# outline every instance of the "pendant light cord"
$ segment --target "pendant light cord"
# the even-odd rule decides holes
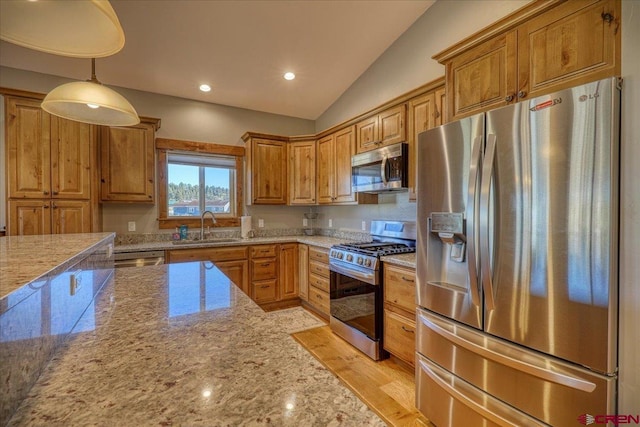
[[[98,84],[103,84],[97,79],[95,71],[95,58],[91,58],[91,79],[87,81],[92,82]]]

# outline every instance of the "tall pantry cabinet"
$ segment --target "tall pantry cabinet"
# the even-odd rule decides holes
[[[97,172],[97,139],[95,126],[56,117],[44,112],[40,107],[41,99],[5,95],[8,216],[8,235],[20,235],[62,233],[75,233],[97,231],[101,230],[97,193],[91,185],[97,181],[93,175]]]

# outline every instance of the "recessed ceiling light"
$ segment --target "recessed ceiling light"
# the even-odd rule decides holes
[[[211,91],[211,87],[209,85],[205,84],[201,84],[199,87],[199,89],[203,92],[207,92]]]
[[[291,80],[295,79],[295,74],[292,72],[286,72],[283,77],[287,80]]]

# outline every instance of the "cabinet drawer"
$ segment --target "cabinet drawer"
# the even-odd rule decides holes
[[[414,357],[415,351],[415,332],[416,326],[415,321],[410,320],[396,313],[386,310],[384,312],[384,349],[388,351],[411,365],[415,365]]]
[[[265,280],[253,283],[253,298],[256,303],[260,303],[273,302],[277,300],[277,279],[272,279],[270,280]]]
[[[263,259],[251,259],[251,273],[252,281],[256,281],[268,279],[277,279],[277,263],[275,258],[265,258]]]
[[[309,296],[308,303],[315,307],[324,314],[329,315],[330,313],[330,298],[328,292],[324,292],[318,289],[313,286],[309,287]]]
[[[384,301],[392,303],[410,312],[414,312],[416,304],[415,300],[416,296],[415,270],[398,267],[392,265],[384,264]]]
[[[317,275],[317,274],[310,273],[309,276],[309,285],[314,287],[325,292],[329,292],[330,288],[330,285],[329,278]]]
[[[309,261],[314,260],[318,261],[322,263],[327,263],[328,265],[329,260],[328,253],[328,249],[321,248],[315,247],[309,247]]]
[[[278,249],[277,245],[259,245],[255,246],[251,246],[250,249],[251,257],[256,258],[275,257],[277,253],[277,249]]]
[[[318,262],[316,261],[310,261],[309,264],[309,272],[323,277],[330,278],[329,267],[327,264]]]

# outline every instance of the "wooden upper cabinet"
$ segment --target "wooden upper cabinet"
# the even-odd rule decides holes
[[[505,105],[600,79],[620,75],[621,69],[620,53],[621,41],[621,5],[620,0],[570,0],[562,2],[532,2],[515,13],[434,57],[446,66],[446,86],[449,96],[447,106],[447,119],[453,120]],[[502,28],[511,28],[505,32],[500,32]]]
[[[287,143],[283,140],[275,140],[249,136],[245,140],[247,144],[247,182],[250,186],[247,190],[247,204],[286,204],[288,199],[287,186]]]
[[[9,198],[44,198],[89,199],[91,195],[91,151],[95,136],[95,126],[52,116],[41,109],[39,100],[7,97],[7,173],[9,184]]]
[[[448,96],[448,110],[451,114],[450,119],[455,120],[482,111],[506,105],[515,99],[515,92],[517,77],[517,35],[515,31],[510,31],[466,51],[446,64],[446,84]]]
[[[419,133],[423,132],[436,126],[436,116],[439,110],[436,104],[436,93],[433,91],[409,100],[408,105],[408,131],[409,157],[408,161],[409,169],[409,177],[408,181],[409,187],[409,201],[415,201],[417,197],[417,146]]]
[[[50,115],[40,109],[41,102],[36,100],[6,97],[6,106],[7,130],[6,134],[7,158],[8,198],[49,198],[51,193],[51,184],[50,163],[51,159],[50,136]]]
[[[89,199],[91,194],[91,152],[92,142],[95,138],[95,127],[89,124],[72,121],[52,116],[51,121],[51,174],[52,198],[75,199]]]
[[[354,126],[350,126],[318,140],[318,173],[317,177],[318,187],[318,202],[321,204],[347,204],[356,202],[356,195],[352,192],[351,183],[351,157],[355,150]]]
[[[405,125],[406,109],[405,103],[386,110],[376,115],[367,118],[359,122],[355,125],[356,131],[356,137],[357,153],[365,152],[379,147],[405,141],[406,137]]]
[[[302,141],[290,143],[287,146],[289,154],[289,205],[307,205],[316,203],[316,140],[310,141]]]
[[[334,162],[335,140],[335,136],[332,134],[322,138],[317,141],[317,194],[318,202],[322,204],[328,204],[332,203],[334,195],[335,166]]]
[[[528,92],[527,97],[533,97],[554,91],[613,76],[620,75],[620,40],[621,10],[620,1],[613,0],[568,1],[518,27],[519,92]]]
[[[335,175],[334,180],[334,198],[333,203],[354,203],[356,200],[356,195],[352,191],[352,175],[351,158],[354,153],[355,143],[354,129],[352,125],[335,133],[334,171]]]
[[[138,125],[130,127],[103,127],[101,133],[101,201],[106,202],[131,202],[154,203],[155,199],[155,132],[159,124],[159,120],[153,121],[143,121]]]

